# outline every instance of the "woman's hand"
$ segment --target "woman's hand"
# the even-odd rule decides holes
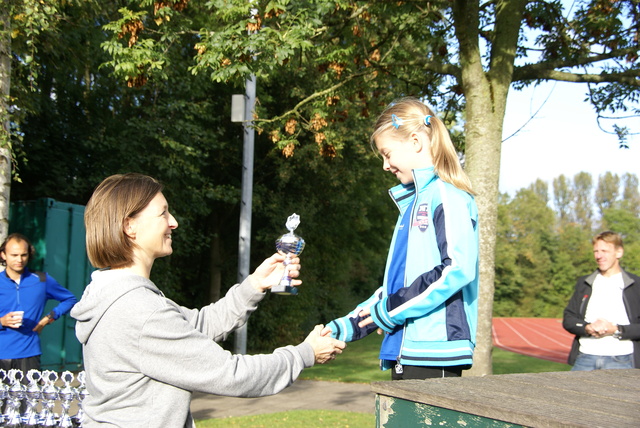
[[[314,350],[315,360],[315,364],[323,364],[334,359],[336,355],[342,353],[342,351],[346,346],[345,342],[325,336],[320,335],[324,327],[323,325],[317,325],[311,333],[306,337],[305,342],[310,344]]]
[[[320,334],[320,335],[324,337],[327,336],[331,336],[332,332],[332,330],[330,327],[326,326],[324,326],[321,331]]]
[[[252,285],[259,291],[264,292],[279,283],[285,271],[285,267],[284,262],[286,258],[283,254],[275,253],[261,264],[249,277]],[[291,278],[296,278],[299,276],[301,267],[299,257],[296,256],[288,260],[288,266],[287,264],[288,274]],[[299,286],[303,281],[294,279],[291,284],[293,286]]]

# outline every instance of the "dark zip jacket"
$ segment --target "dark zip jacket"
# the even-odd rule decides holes
[[[595,270],[592,274],[579,278],[576,284],[574,293],[564,311],[563,322],[563,327],[575,336],[567,363],[574,366],[579,350],[579,338],[588,336],[585,329],[586,325],[585,316],[589,300],[592,294],[592,285],[599,271]],[[640,368],[640,277],[621,270],[624,283],[623,299],[630,325],[620,325],[621,339],[633,341],[633,359],[635,368]]]

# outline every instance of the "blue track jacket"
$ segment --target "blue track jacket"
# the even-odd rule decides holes
[[[42,317],[46,302],[50,299],[61,302],[53,308],[54,320],[69,312],[77,301],[76,297],[67,289],[58,283],[54,278],[46,274],[46,281],[41,281],[39,275],[25,268],[19,284],[8,277],[5,271],[0,272],[0,317],[11,311],[24,310],[23,325],[17,329],[0,326],[0,359],[18,359],[41,355],[40,338],[38,333],[32,331]]]
[[[334,320],[326,325],[332,329],[332,336],[348,342],[361,339],[379,327],[388,333],[398,326],[404,326],[401,350],[397,360],[403,365],[426,366],[445,366],[471,365],[477,330],[477,320],[479,257],[479,239],[477,206],[472,196],[439,178],[431,167],[413,171],[414,183],[407,185],[401,184],[390,189],[390,194],[400,211],[398,223],[407,209],[411,209],[411,219],[409,231],[404,288],[389,296],[387,290],[387,279],[397,233],[397,225],[391,242],[383,284],[373,295],[345,317]],[[364,308],[370,308],[374,323],[361,330],[357,325],[362,319],[358,315]],[[382,369],[391,368],[387,361],[382,361]]]

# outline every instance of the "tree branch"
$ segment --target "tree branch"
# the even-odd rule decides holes
[[[302,100],[292,108],[281,115],[268,119],[257,119],[251,120],[255,123],[271,123],[279,121],[291,115],[301,116],[299,110],[305,105],[317,98],[330,93],[343,86],[352,80],[365,76],[374,72],[374,70],[367,70],[350,75],[340,82],[328,88],[310,95]]]
[[[418,67],[427,71],[455,77],[459,82],[461,77],[461,68],[453,64],[437,62],[438,61],[429,61],[417,60],[415,61],[394,61],[391,65],[373,64],[383,69],[387,70],[398,66],[403,67]]]
[[[590,56],[575,58],[568,60],[546,61],[517,67],[514,71],[514,81],[521,80],[527,80],[539,78],[543,73],[563,68],[569,68],[588,65],[603,61],[619,58],[623,58],[628,54],[637,54],[637,46],[633,46],[625,49],[613,50],[607,53]]]
[[[513,81],[532,80],[551,80],[580,83],[620,83],[631,86],[640,87],[640,70],[635,70],[627,72],[615,73],[586,74],[572,73],[555,70],[550,70],[540,69],[535,72],[531,71],[524,73],[518,71],[514,72],[514,77]]]

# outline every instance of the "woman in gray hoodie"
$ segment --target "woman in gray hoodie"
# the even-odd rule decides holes
[[[234,355],[215,343],[245,323],[271,286],[277,284],[283,272],[283,255],[275,254],[267,259],[243,282],[232,287],[223,299],[199,310],[185,308],[166,298],[149,277],[155,259],[172,254],[172,233],[179,225],[170,213],[160,182],[140,173],[109,176],[95,190],[85,210],[87,252],[92,265],[100,269],[92,274],[92,280],[70,314],[77,320],[76,334],[83,346],[83,355],[89,395],[83,403],[86,419],[83,426],[140,427],[195,427],[189,409],[192,392],[196,391],[227,396],[252,397],[275,394],[291,384],[303,369],[333,359],[345,346],[344,342],[320,336],[321,326],[317,326],[300,345],[277,348],[272,354],[254,355]],[[294,258],[290,266],[292,278],[299,275],[299,258]],[[293,286],[302,282],[295,279]]]

